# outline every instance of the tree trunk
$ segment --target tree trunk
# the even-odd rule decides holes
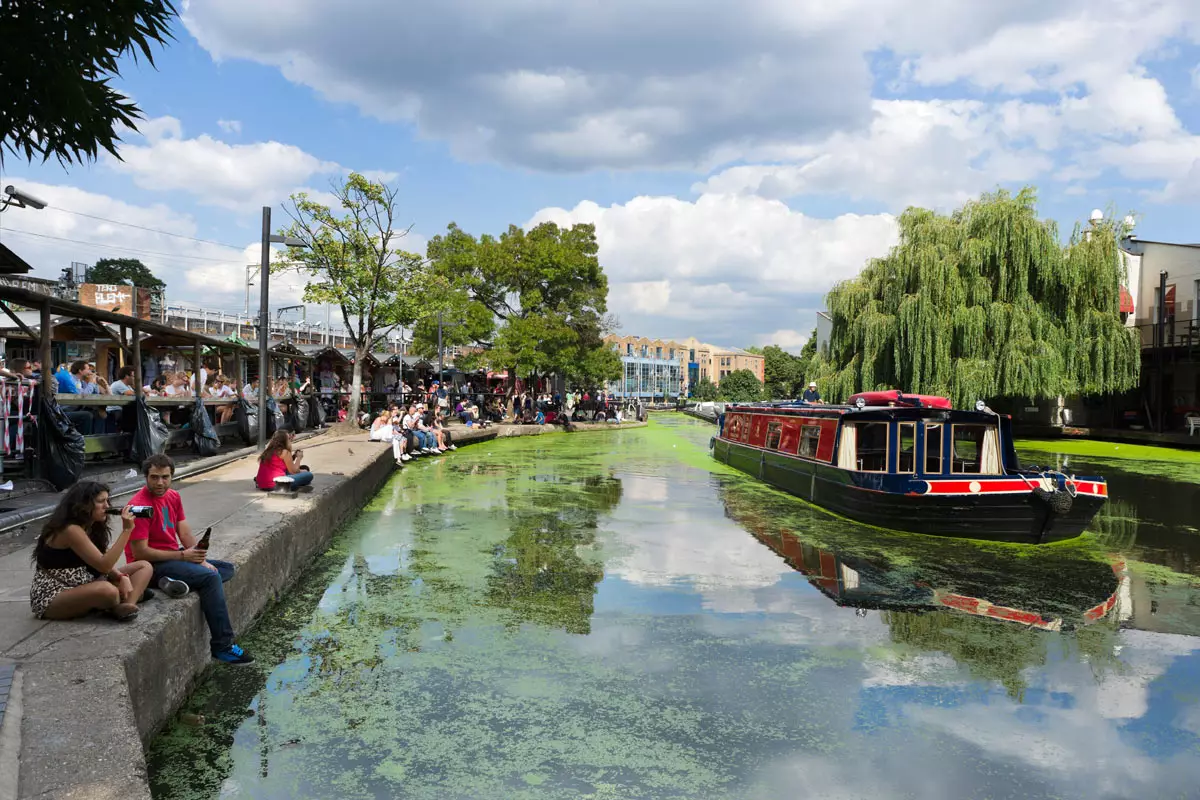
[[[362,363],[367,354],[366,349],[361,347],[355,347],[355,358],[352,369],[352,377],[351,394],[349,403],[348,420],[357,424],[360,408],[362,377]]]

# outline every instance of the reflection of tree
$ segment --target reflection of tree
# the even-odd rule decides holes
[[[1047,657],[1046,646],[1049,633],[983,618],[949,612],[936,613],[882,612],[882,618],[888,626],[893,641],[923,651],[937,651],[949,655],[978,679],[999,682],[1013,700],[1022,701],[1026,686],[1022,673],[1025,669],[1044,665]]]
[[[1112,550],[1125,550],[1132,547],[1136,542],[1140,523],[1136,504],[1122,500],[1110,500],[1103,504],[1092,523],[1091,528],[1096,534],[1099,542]]]
[[[488,603],[514,611],[517,623],[530,621],[580,634],[589,633],[596,586],[603,577],[603,564],[580,555],[580,549],[594,545],[599,515],[614,508],[620,500],[622,489],[620,480],[614,477],[590,475],[578,482],[552,481],[538,490],[533,502],[542,510],[514,512],[509,517],[509,535],[497,552],[487,591]]]

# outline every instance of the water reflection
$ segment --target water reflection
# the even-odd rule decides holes
[[[424,464],[393,482],[250,639],[261,662],[251,671],[215,670],[184,711],[206,713],[201,728],[178,722],[151,747],[156,797],[349,798],[736,798],[1189,797],[1200,779],[1200,654],[1196,652],[1195,593],[1189,584],[1146,569],[1148,506],[1111,504],[1095,535],[1048,548],[1024,548],[885,533],[838,520],[701,458],[710,430],[697,423],[669,421],[642,432],[507,443]]]

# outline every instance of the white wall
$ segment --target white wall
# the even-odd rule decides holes
[[[818,353],[825,355],[830,342],[832,329],[832,320],[822,313],[817,313],[816,336],[816,348]]]
[[[1155,322],[1154,295],[1159,283],[1159,274],[1162,269],[1168,272],[1167,284],[1176,286],[1175,298],[1176,304],[1175,316],[1177,323],[1196,318],[1197,300],[1195,289],[1195,281],[1200,278],[1200,248],[1166,244],[1144,243],[1145,251],[1141,259],[1140,291],[1135,296],[1137,321],[1140,325]]]

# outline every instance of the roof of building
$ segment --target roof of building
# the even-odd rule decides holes
[[[24,274],[30,272],[32,267],[1,242],[0,244],[0,274]]]

